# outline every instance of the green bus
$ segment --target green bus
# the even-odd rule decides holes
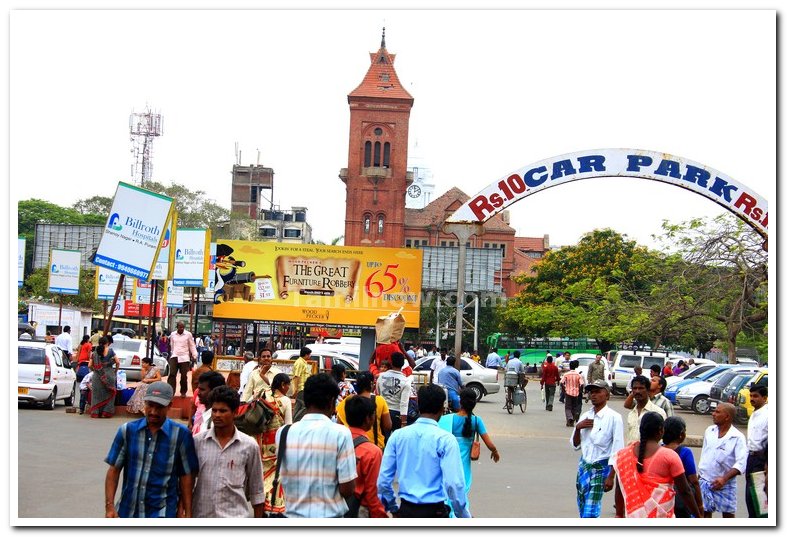
[[[548,351],[553,355],[567,351],[573,354],[582,353],[596,354],[600,351],[595,339],[584,337],[577,338],[557,337],[527,338],[498,332],[487,336],[486,343],[489,349],[498,348],[497,352],[501,357],[508,353],[512,353],[517,350],[521,353],[520,359],[525,363],[541,363],[545,358]]]

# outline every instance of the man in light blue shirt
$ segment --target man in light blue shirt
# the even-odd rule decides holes
[[[410,426],[394,431],[387,442],[377,482],[379,496],[384,506],[394,517],[411,518],[448,518],[450,511],[447,501],[458,518],[470,518],[465,491],[465,483],[458,442],[452,434],[438,427],[437,421],[441,415],[446,396],[442,388],[435,385],[424,385],[418,391],[419,419]],[[397,505],[393,487],[394,478],[398,480],[398,489],[401,505]]]
[[[492,348],[486,359],[485,363],[485,367],[490,368],[496,368],[500,367],[501,363],[501,357],[497,353],[497,348]]]
[[[456,366],[457,359],[453,356],[448,356],[446,362],[446,366],[440,370],[437,376],[437,383],[446,388],[450,410],[455,412],[459,410],[459,392],[462,387],[461,377]]]

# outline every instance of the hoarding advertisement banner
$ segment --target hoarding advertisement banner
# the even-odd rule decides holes
[[[18,238],[18,287],[22,287],[24,278],[24,265],[25,255],[26,239],[22,238]]]
[[[171,279],[173,266],[172,261],[174,254],[174,249],[171,248],[172,238],[175,229],[174,224],[177,220],[177,211],[173,211],[170,220],[167,225],[153,272],[151,279],[158,280],[164,280]]]
[[[166,306],[169,307],[175,308],[175,307],[179,308],[183,307],[184,289],[183,287],[175,287],[171,281],[166,281]]]
[[[374,326],[378,316],[390,314],[402,308],[407,327],[419,327],[422,263],[422,252],[417,249],[407,249],[286,244],[273,242],[219,241],[216,246],[214,282],[214,318],[315,323],[334,325]]]
[[[138,280],[134,280],[134,302],[138,304],[149,304],[151,299],[152,287],[152,283],[148,282],[143,282]]]
[[[96,272],[96,299],[101,300],[113,300],[117,289],[118,282],[120,278],[120,273],[98,266]]]
[[[48,292],[62,294],[79,294],[79,280],[81,265],[81,252],[77,250],[72,250],[52,249],[50,254],[49,273],[49,283]]]
[[[177,229],[177,241],[175,247],[175,256],[173,278],[173,285],[184,287],[207,287],[207,279],[209,259],[209,232],[205,229]]]
[[[149,279],[158,256],[159,248],[163,240],[167,223],[173,209],[173,199],[119,181],[108,220],[94,259],[94,264],[143,280]]]

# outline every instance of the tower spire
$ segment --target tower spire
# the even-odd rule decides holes
[[[383,25],[382,31],[381,48],[386,48],[385,41],[385,28]]]

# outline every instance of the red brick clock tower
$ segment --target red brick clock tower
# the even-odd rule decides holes
[[[370,53],[371,64],[361,84],[347,96],[350,109],[350,121],[348,167],[341,170],[339,176],[346,185],[346,208],[344,244],[350,246],[369,246],[402,247],[404,242],[405,197],[407,188],[414,179],[407,172],[407,161],[409,118],[414,99],[402,86],[393,66],[395,55],[388,52],[385,45],[384,28],[380,49],[375,53]]]

